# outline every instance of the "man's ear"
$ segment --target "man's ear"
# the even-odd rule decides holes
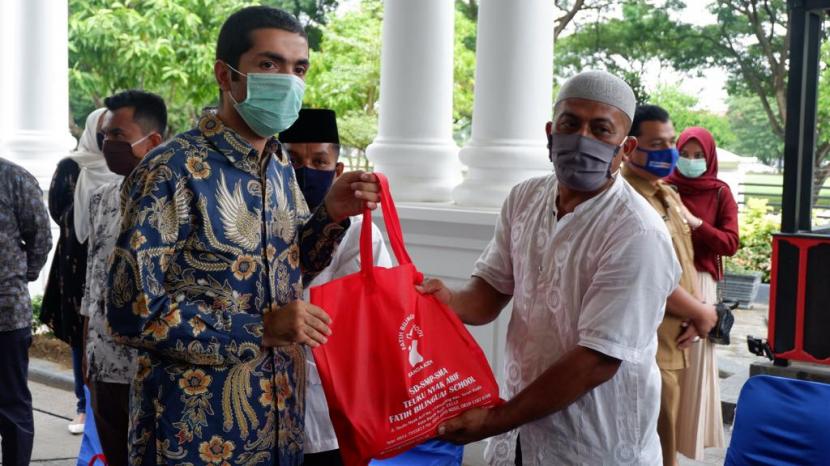
[[[552,145],[552,135],[553,125],[551,121],[548,121],[545,126],[545,130],[547,142],[547,149],[550,150]]]
[[[163,136],[159,133],[155,132],[157,133],[152,133],[148,139],[150,143],[151,147],[150,150],[151,150],[160,145],[163,141]]]
[[[623,154],[623,161],[628,162],[632,153],[635,151],[638,145],[638,141],[636,137],[632,136],[629,136],[624,140],[621,151]]]
[[[341,162],[337,162],[336,164],[335,173],[335,177],[340,177],[344,171],[345,167],[345,165]]]
[[[221,91],[231,91],[230,82],[231,78],[230,74],[231,72],[227,65],[225,65],[221,60],[216,60],[214,66],[214,72],[215,78],[219,86]]]

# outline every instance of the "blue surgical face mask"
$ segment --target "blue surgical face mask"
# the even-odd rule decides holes
[[[696,159],[689,159],[684,157],[680,157],[677,163],[677,170],[684,176],[688,178],[696,178],[701,176],[707,170],[706,160],[702,158]]]
[[[253,73],[245,74],[226,64],[233,71],[247,78],[247,96],[245,101],[237,102],[229,91],[228,94],[240,116],[256,134],[262,137],[270,137],[287,129],[297,120],[304,96],[305,84],[301,79],[291,74],[271,73]]]
[[[638,147],[637,150],[647,154],[647,159],[645,165],[641,165],[631,162],[634,165],[660,178],[668,176],[674,169],[679,157],[679,153],[677,149],[673,147],[668,149],[656,150],[648,150]]]
[[[336,170],[318,170],[305,167],[295,168],[295,174],[297,182],[304,196],[310,211],[314,211],[324,200],[333,183],[336,174]]]

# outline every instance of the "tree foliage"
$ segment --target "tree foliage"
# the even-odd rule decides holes
[[[717,24],[696,29],[697,47],[676,54],[675,66],[684,69],[691,69],[705,63],[723,67],[729,74],[728,89],[731,96],[750,96],[756,98],[767,119],[769,128],[779,141],[783,141],[787,107],[788,58],[791,34],[786,0],[715,0],[710,7],[710,11],[717,16]],[[824,65],[821,71],[816,134],[816,150],[814,156],[814,189],[819,189],[830,174],[830,73]],[[822,48],[823,63],[830,57],[830,46],[826,42]]]
[[[668,111],[678,135],[685,129],[695,125],[708,129],[713,135],[718,145],[725,148],[735,147],[736,136],[726,116],[718,115],[708,111],[699,109],[699,99],[695,96],[684,93],[675,86],[665,85],[658,87],[656,91],[652,92],[648,103],[659,105]]]
[[[698,76],[715,67],[725,70],[729,76],[727,90],[733,99],[750,98],[755,100],[756,106],[745,100],[733,100],[732,125],[743,149],[753,149],[751,153],[770,163],[783,142],[786,117],[786,91],[790,37],[786,0],[710,0],[707,7],[717,20],[714,24],[699,26],[684,22],[682,15],[686,5],[680,0],[625,0],[621,6],[622,16],[598,18],[594,25],[585,25],[573,34],[562,38],[557,46],[557,75],[572,74],[575,70],[591,67],[603,68],[619,75],[631,83],[641,101],[649,99],[641,77],[668,67]],[[830,70],[824,65],[821,72],[818,113],[817,146],[814,162],[816,186],[821,186],[830,173]],[[830,45],[826,44],[822,47],[823,64],[830,60]],[[759,109],[766,120],[765,126],[757,119]],[[769,144],[774,139],[778,141],[761,149],[759,140]]]
[[[729,98],[727,115],[736,139],[732,151],[742,155],[755,156],[764,163],[770,165],[776,165],[783,156],[784,143],[781,138],[776,135],[771,131],[768,119],[758,99],[753,96],[738,95]]]
[[[346,145],[364,150],[374,138],[377,124],[377,105],[380,94],[380,55],[381,47],[382,3],[378,0],[363,0],[360,9],[335,18],[325,27],[320,49],[311,56],[312,63],[307,78],[305,105],[309,107],[330,108],[337,113],[342,142]]]
[[[322,36],[322,27],[327,23],[328,15],[334,12],[339,2],[338,0],[270,0],[262,3],[282,9],[291,13],[299,19],[304,24],[308,37],[310,47],[315,50],[319,49]]]
[[[140,0],[117,2],[102,0],[71,0],[69,25],[70,79],[74,119],[82,123],[90,109],[102,106],[105,97],[121,90],[137,88],[157,93],[163,97],[169,108],[170,129],[178,132],[191,126],[202,108],[217,101],[218,91],[212,72],[215,55],[215,44],[221,24],[232,12],[250,3],[240,0],[228,0],[220,2],[201,0]]]
[[[249,0],[70,0],[69,32],[70,72],[70,106],[74,122],[80,127],[91,109],[102,106],[105,97],[121,90],[138,88],[157,93],[165,99],[169,109],[170,128],[173,133],[190,127],[204,106],[217,102],[218,89],[213,76],[216,40],[221,25],[230,14],[244,6],[263,3]],[[322,24],[326,14],[337,4],[336,0],[272,0],[265,3],[286,7],[311,26]]]
[[[620,7],[620,15],[608,17],[598,14],[595,22],[581,24],[580,28],[572,34],[560,37],[556,44],[554,66],[556,76],[560,79],[586,69],[604,69],[622,78],[632,86],[639,102],[649,101],[649,96],[642,77],[661,71],[660,60],[666,52],[666,47],[674,47],[685,40],[689,28],[677,24],[668,13],[683,6],[678,0],[667,0],[658,4],[643,0],[627,0]]]
[[[751,272],[761,272],[763,282],[769,282],[771,271],[772,243],[770,239],[774,233],[780,230],[780,215],[772,214],[767,199],[749,198],[740,214],[739,229],[740,247],[735,255],[724,259],[724,266],[728,272],[742,273]]]

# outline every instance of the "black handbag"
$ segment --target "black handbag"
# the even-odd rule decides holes
[[[730,345],[730,333],[735,321],[734,315],[732,311],[737,308],[739,303],[735,301],[724,301],[722,289],[723,281],[722,277],[717,286],[717,304],[714,306],[717,314],[717,323],[710,331],[708,338],[711,343],[715,344],[726,345]],[[721,256],[717,256],[718,267],[720,271],[724,270]],[[718,206],[720,205],[722,186],[717,193]]]
[[[715,344],[726,345],[730,345],[730,333],[735,319],[732,311],[738,306],[738,302],[728,301],[721,301],[715,305],[716,312],[718,317],[716,325],[712,328],[708,336],[709,341]]]

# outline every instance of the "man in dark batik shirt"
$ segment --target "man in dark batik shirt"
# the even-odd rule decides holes
[[[35,178],[24,169],[0,157],[0,255],[3,259],[0,263],[0,436],[2,440],[2,465],[28,465],[31,454],[34,431],[31,396],[27,386],[28,358],[28,349],[31,343],[32,308],[27,283],[36,280],[47,259],[51,244],[50,224],[42,193]]]
[[[106,315],[116,338],[140,349],[137,374],[132,385],[128,460],[134,465],[171,464],[300,465],[303,459],[305,371],[304,345],[317,346],[327,340],[329,319],[323,310],[302,301],[303,276],[312,278],[325,268],[351,217],[376,204],[378,187],[376,176],[359,172],[343,173],[319,208],[310,213],[297,184],[292,166],[274,136],[296,121],[302,99],[305,73],[308,68],[308,44],[302,25],[291,15],[271,7],[249,7],[229,17],[219,34],[214,72],[221,92],[220,109],[203,113],[196,128],[179,135],[144,158],[125,181],[122,190],[123,221],[110,270]]]

